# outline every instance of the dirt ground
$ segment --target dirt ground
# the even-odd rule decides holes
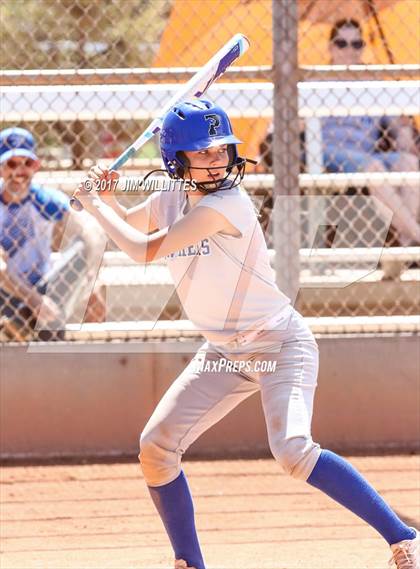
[[[127,464],[4,467],[1,476],[1,569],[63,568],[86,569],[170,569],[173,565],[170,546],[150,499],[138,465]],[[377,533],[363,522],[308,485],[281,474],[274,460],[184,462],[184,466],[195,498],[198,527],[208,569],[386,569],[389,557],[388,546]],[[389,456],[385,457],[348,457],[352,461],[408,524],[419,526],[420,498],[420,456]]]

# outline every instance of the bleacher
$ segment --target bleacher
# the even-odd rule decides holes
[[[300,248],[301,282],[300,299],[305,297],[312,310],[304,314],[313,319],[312,324],[319,332],[333,333],[350,332],[366,327],[370,329],[412,331],[419,323],[415,316],[419,310],[418,287],[420,279],[420,270],[414,263],[420,259],[420,248],[358,247]],[[389,115],[418,115],[419,86],[415,80],[391,81],[309,81],[299,84],[299,115],[305,122],[307,146],[307,172],[299,175],[300,191],[308,194],[325,195],[345,193],[348,187],[362,188],[385,183],[397,186],[403,184],[418,190],[419,174],[411,172],[340,174],[326,174],[322,170],[321,135],[321,118],[326,116]],[[2,88],[2,120],[9,122],[96,120],[152,120],[179,86],[175,83],[145,84],[74,84],[74,78],[67,84],[10,85]],[[69,338],[83,338],[85,333],[100,339],[109,328],[109,339],[115,333],[139,336],[148,328],[148,313],[158,314],[160,330],[164,329],[176,335],[179,328],[190,329],[184,320],[169,321],[168,315],[179,314],[180,308],[167,270],[160,261],[140,270],[122,253],[106,252],[98,280],[107,297],[107,323],[85,324],[79,330],[69,325]],[[247,82],[217,83],[210,88],[209,95],[223,106],[231,117],[272,117],[272,82]],[[70,194],[82,178],[82,172],[39,172],[35,179],[43,185],[57,187]],[[253,195],[272,193],[274,177],[269,174],[248,174],[244,181],[245,188]],[[129,298],[131,319],[120,323],[121,302],[127,303]],[[134,161],[129,175],[143,175],[145,163]],[[340,289],[340,302],[332,303],[328,296],[332,288]],[[106,70],[115,78],[115,70]],[[165,308],[165,300],[171,301]]]
[[[391,314],[397,296],[399,300],[399,311],[403,310],[406,315],[414,315],[418,313],[420,306],[418,291],[420,276],[420,268],[402,269],[411,259],[420,257],[420,247],[409,247],[402,251],[398,248],[309,249],[305,248],[300,250],[300,261],[301,269],[299,301],[311,306],[311,311],[306,311],[305,316],[315,317],[321,315],[349,316],[354,313],[363,316],[385,316]],[[106,298],[107,312],[107,320],[116,321],[126,312],[126,307],[130,305],[130,315],[132,320],[147,320],[148,316],[153,315],[155,319],[169,319],[171,315],[181,314],[181,310],[168,269],[163,261],[157,261],[146,266],[139,266],[122,252],[105,252],[102,266],[98,278],[98,284],[103,287]],[[384,275],[394,270],[396,264],[402,271],[397,279],[383,279]],[[340,299],[331,303],[331,289],[340,289]],[[274,250],[270,249],[271,264],[274,266]],[[327,298],[329,302],[328,312],[325,307]]]

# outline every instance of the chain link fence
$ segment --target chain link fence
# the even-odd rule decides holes
[[[355,321],[368,328],[374,317],[378,331],[388,330],[390,317],[396,330],[412,329],[419,309],[420,252],[419,175],[419,29],[420,3],[415,0],[230,0],[198,2],[190,0],[5,0],[1,3],[1,109],[2,128],[23,127],[33,135],[40,166],[13,164],[13,158],[2,163],[2,188],[0,198],[1,341],[37,339],[125,339],[141,336],[144,331],[185,335],[192,334],[163,261],[138,267],[108,242],[102,259],[105,240],[91,220],[68,209],[68,198],[89,167],[99,161],[107,165],[121,153],[160,111],[174,92],[234,34],[241,31],[251,40],[251,49],[209,91],[209,97],[225,108],[241,141],[240,153],[260,162],[248,169],[243,185],[255,201],[280,286],[320,331],[353,330]],[[161,164],[157,139],[148,143],[122,171],[123,176],[140,178]],[[122,204],[129,208],[145,199],[145,193],[118,196]],[[50,333],[36,329],[36,318],[42,302]],[[60,244],[60,236],[71,219],[70,240]]]

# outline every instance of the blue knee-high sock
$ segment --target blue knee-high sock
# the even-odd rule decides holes
[[[172,483],[157,487],[148,487],[153,501],[163,522],[175,553],[176,559],[182,559],[186,561],[188,565],[200,569],[205,569],[204,561],[201,552],[195,526],[193,502],[187,481],[182,470],[180,474]]]
[[[396,514],[377,492],[349,462],[329,450],[323,450],[307,482],[325,493],[360,517],[377,530],[389,544],[394,544],[402,540],[415,538],[415,531],[400,520]]]

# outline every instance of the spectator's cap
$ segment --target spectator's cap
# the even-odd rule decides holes
[[[0,164],[15,156],[25,156],[37,161],[38,159],[35,153],[35,141],[33,135],[28,130],[18,127],[6,128],[0,132]]]

